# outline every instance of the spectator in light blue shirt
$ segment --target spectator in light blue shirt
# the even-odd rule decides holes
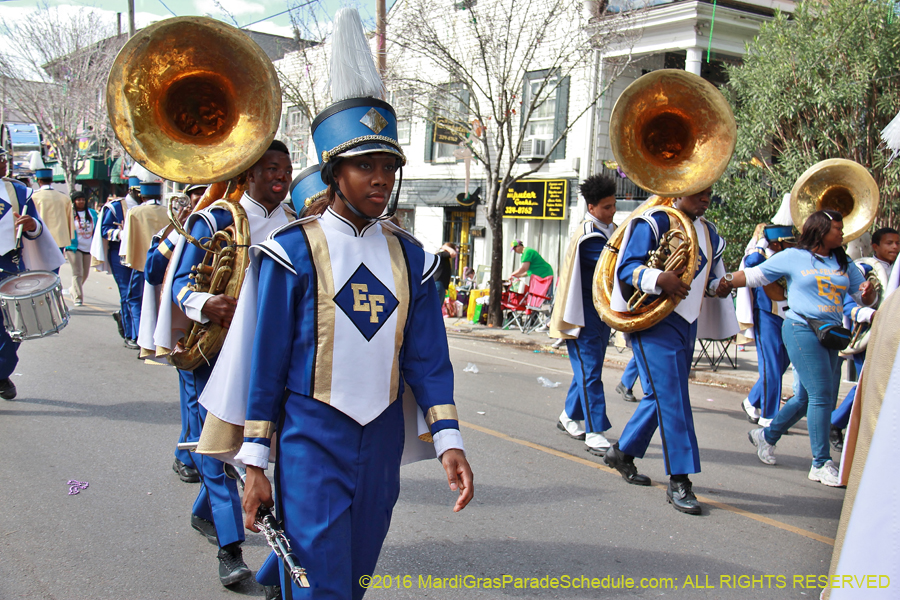
[[[766,464],[775,465],[774,448],[781,436],[802,417],[806,415],[813,458],[809,479],[834,487],[840,486],[837,468],[831,459],[829,443],[830,415],[836,403],[839,380],[835,377],[838,367],[838,351],[821,345],[807,319],[816,319],[838,326],[842,325],[843,305],[849,296],[859,303],[869,305],[875,300],[875,289],[850,262],[842,247],[843,237],[843,216],[834,210],[821,210],[812,214],[805,222],[796,248],[785,250],[756,267],[726,275],[724,279],[733,287],[760,287],[785,277],[789,306],[782,330],[782,337],[789,356],[800,376],[800,391],[784,405],[769,427],[756,429],[749,433],[750,441],[756,446],[759,459]]]

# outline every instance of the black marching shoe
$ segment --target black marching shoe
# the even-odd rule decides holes
[[[264,586],[265,598],[267,600],[279,600],[282,598],[281,589],[280,585],[274,585],[270,586]]]
[[[9,377],[4,379],[0,380],[0,398],[7,400],[11,400],[15,398],[17,394],[16,386]]]
[[[127,338],[124,341],[124,345],[126,348],[133,349],[139,349],[139,345],[137,344],[135,340]]]
[[[116,323],[119,335],[124,339],[126,339],[124,327],[121,315],[121,311],[116,311],[111,314]]]
[[[636,485],[645,486],[651,485],[651,481],[649,477],[638,473],[634,462],[634,457],[625,454],[619,449],[618,443],[614,443],[606,452],[604,459],[605,464],[615,469],[620,473],[627,483]]]
[[[684,476],[674,476],[670,478],[666,494],[668,502],[679,512],[696,515],[701,514],[701,506],[692,491],[692,483],[686,475]],[[676,481],[675,477],[679,477]]]
[[[194,514],[191,514],[191,527],[198,532],[206,537],[209,542],[218,546],[218,540],[215,528],[213,523]]]
[[[196,483],[200,481],[199,473],[197,469],[186,464],[176,458],[172,467],[173,470],[183,482],[190,483]]]
[[[223,586],[230,586],[245,580],[252,576],[252,572],[242,559],[242,551],[240,546],[240,542],[234,542],[224,547],[220,548],[217,557],[219,561],[219,577]]]
[[[832,425],[830,430],[829,437],[830,442],[833,448],[838,452],[842,452],[843,446],[844,435],[842,430],[836,426]],[[2,396],[2,390],[0,390],[0,396]]]
[[[615,388],[618,393],[622,395],[623,399],[628,402],[637,402],[638,400],[631,389],[626,388],[623,383],[620,382]]]

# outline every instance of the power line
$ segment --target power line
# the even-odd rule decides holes
[[[171,10],[163,1],[164,0],[158,0],[162,6],[172,14],[172,16],[177,17],[178,15]]]
[[[298,8],[312,4],[319,0],[310,0],[304,3],[280,12],[266,17],[239,27],[242,29],[266,21],[270,19],[290,12]]]

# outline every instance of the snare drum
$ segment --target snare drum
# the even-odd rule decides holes
[[[63,300],[61,283],[58,275],[48,271],[29,271],[8,278],[0,282],[0,305],[5,327],[13,341],[18,342],[25,340],[40,338],[58,332],[67,325],[69,317],[68,308]]]

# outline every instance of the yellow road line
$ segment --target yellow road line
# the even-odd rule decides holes
[[[697,500],[706,504],[792,533],[833,546],[836,541],[832,538],[825,536],[764,516],[697,494]],[[467,422],[459,421],[460,425],[494,437],[542,452],[592,468],[619,476],[617,471],[607,466],[535,443],[513,437],[497,431]],[[655,482],[653,486],[664,489],[668,487]]]

